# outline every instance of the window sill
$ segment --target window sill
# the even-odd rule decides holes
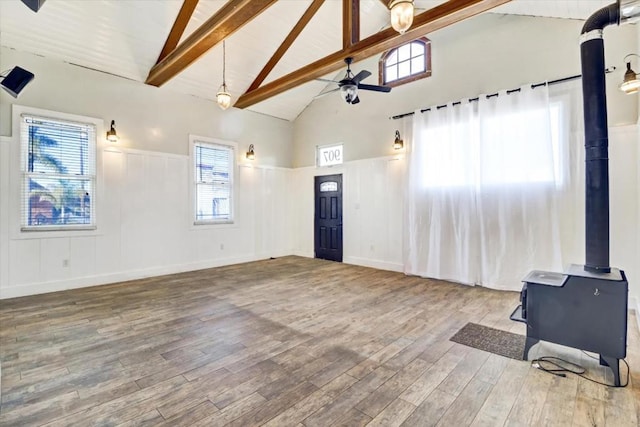
[[[208,221],[196,221],[192,223],[191,228],[192,231],[197,230],[218,229],[231,228],[237,228],[238,226],[235,221],[232,220],[228,221],[218,221],[214,222]]]
[[[96,226],[87,226],[83,227],[50,227],[45,229],[41,228],[36,228],[24,227],[19,230],[20,231],[11,237],[14,239],[32,239],[55,238],[84,237],[93,237],[101,234]]]

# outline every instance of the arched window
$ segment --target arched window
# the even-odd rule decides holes
[[[385,52],[380,59],[379,64],[379,81],[381,85],[391,86],[395,86],[431,76],[431,59],[430,40],[425,37],[422,37],[398,47]]]

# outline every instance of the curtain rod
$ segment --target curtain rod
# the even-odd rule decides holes
[[[530,85],[532,89],[543,86],[548,85],[552,85],[566,82],[581,78],[582,76],[579,74],[554,80],[546,82],[542,82]],[[393,116],[392,115],[389,119],[395,120],[409,116],[414,115],[415,112],[406,113]],[[606,69],[604,73],[609,73],[613,72],[617,68],[613,66]],[[516,88],[505,91],[509,94],[520,91],[520,88]],[[499,96],[499,93],[487,94],[485,98],[489,98]],[[469,102],[478,101],[479,97],[469,98],[468,100]],[[436,109],[446,108],[448,104],[436,106]],[[422,113],[431,110],[431,107],[419,110]],[[461,104],[461,101],[457,101],[450,104],[454,106]]]

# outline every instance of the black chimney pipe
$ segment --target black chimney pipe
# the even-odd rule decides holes
[[[594,272],[607,273],[611,271],[609,255],[609,184],[608,161],[608,133],[605,80],[604,45],[602,35],[604,27],[613,24],[620,24],[620,6],[619,1],[602,8],[589,17],[582,28],[580,50],[581,56],[584,120],[585,130],[585,171],[586,175],[585,190],[585,209],[586,255],[585,270]]]

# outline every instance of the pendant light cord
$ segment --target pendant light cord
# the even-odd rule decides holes
[[[226,72],[226,49],[225,40],[223,40],[223,87],[226,92],[226,76],[225,78]]]

